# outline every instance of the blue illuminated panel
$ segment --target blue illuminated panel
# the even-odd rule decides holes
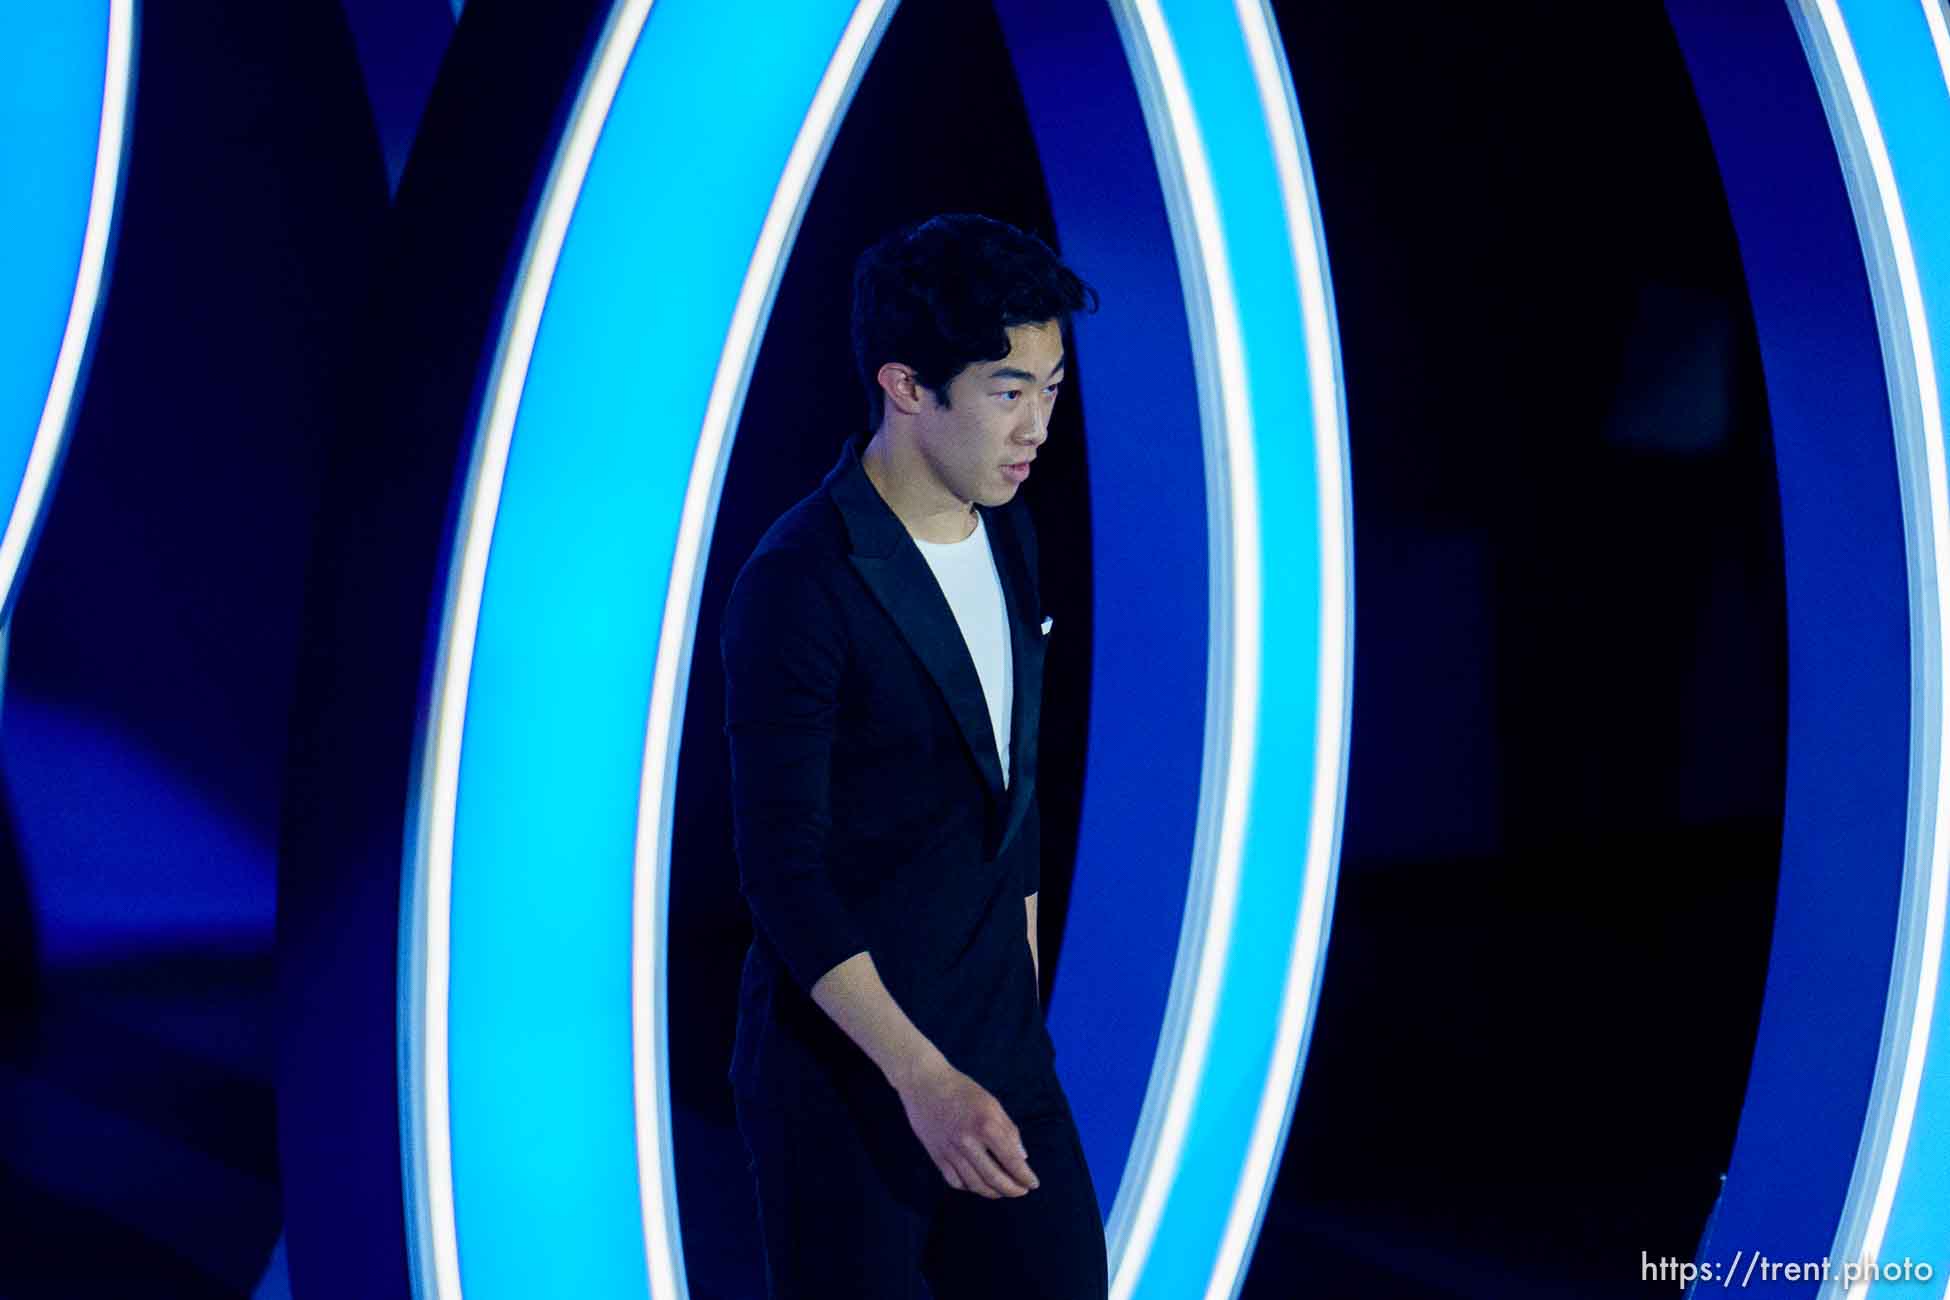
[[[1324,254],[1296,111],[1276,32],[1263,5],[1129,4],[1116,6],[1158,162],[1187,299],[1198,367],[1212,570],[1212,604],[1204,776],[1185,923],[1157,1065],[1111,1224],[1113,1296],[1230,1295],[1241,1281],[1292,1106],[1317,992],[1338,853],[1350,646],[1345,459],[1338,364]]]
[[[1950,137],[1950,33],[1939,1],[1804,0],[1803,25],[1850,172],[1858,222],[1877,273],[1878,311],[1905,480],[1915,691],[1910,817],[1914,831],[1905,867],[1905,887],[1873,1110],[1864,1131],[1849,1207],[1833,1254],[1858,1268],[1850,1293],[1888,1295],[1944,1290],[1950,1279],[1950,1011],[1942,999],[1946,897],[1950,892],[1950,777],[1942,749],[1950,730],[1944,637],[1950,618],[1950,481],[1946,475],[1946,347],[1950,347],[1950,173],[1943,150]]]
[[[1737,1251],[1778,1260],[1829,1260],[1826,1285],[1759,1277],[1749,1289],[1761,1294],[1943,1294],[1950,1211],[1950,1027],[1939,995],[1950,826],[1946,819],[1944,635],[1950,508],[1945,469],[1942,345],[1950,338],[1950,197],[1941,143],[1950,136],[1950,40],[1939,0],[1782,0],[1771,3],[1667,2],[1714,140],[1742,250],[1768,386],[1781,490],[1789,617],[1789,748],[1781,881],[1766,995],[1747,1097],[1723,1199],[1699,1254],[1702,1265],[1724,1269]],[[1873,1286],[1848,1269],[1895,1263],[1900,1276]],[[1904,1260],[1935,1270],[1931,1282],[1902,1271]]]
[[[684,1290],[669,1166],[660,1008],[668,778],[649,783],[646,767],[665,769],[702,558],[729,429],[783,256],[830,129],[884,15],[880,4],[731,5],[713,0],[618,4],[577,109],[517,289],[470,483],[426,775],[427,828],[418,875],[425,938],[422,1061],[408,1063],[409,1123],[424,1136],[417,1287],[423,1296],[680,1295]],[[802,127],[823,103],[828,123],[802,141]],[[641,798],[651,834],[638,835]]]
[[[7,287],[0,309],[0,498],[8,503],[4,531],[0,531],[0,623],[12,607],[17,580],[65,439],[85,367],[106,272],[122,166],[134,36],[132,0],[108,0],[99,3],[15,4],[0,8],[0,226],[0,283]]]

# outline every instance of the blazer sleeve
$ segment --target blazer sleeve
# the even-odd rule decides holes
[[[1039,795],[1032,791],[1029,804],[1015,838],[1013,849],[1017,856],[1022,881],[1021,890],[1024,898],[1039,893],[1041,836]]]
[[[807,990],[832,967],[867,948],[862,931],[832,883],[825,854],[831,819],[829,789],[834,722],[847,653],[839,611],[808,558],[784,550],[756,554],[739,576],[728,599],[720,637],[726,684],[726,732],[729,741],[734,842],[742,889],[756,924],[783,960],[795,982]]]

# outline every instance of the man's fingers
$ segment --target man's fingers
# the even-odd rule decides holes
[[[1016,1182],[1028,1190],[1035,1190],[1039,1185],[1039,1181],[1028,1163],[1019,1144],[1006,1149],[995,1149],[996,1159],[1006,1173]]]
[[[990,1188],[980,1176],[972,1161],[960,1152],[956,1152],[950,1159],[959,1177],[958,1190],[964,1190],[988,1199],[997,1199],[1000,1193]]]
[[[997,1193],[1004,1196],[1015,1197],[1026,1195],[1029,1189],[1027,1185],[1012,1178],[976,1139],[968,1139],[974,1148],[966,1153],[978,1177]]]
[[[1027,1161],[1027,1154],[1018,1129],[999,1109],[994,1121],[985,1129],[987,1150],[1012,1181],[1025,1190],[1033,1190],[1040,1184]]]
[[[982,1126],[982,1136],[989,1150],[999,1153],[1025,1154],[1019,1131],[998,1105],[993,1116]]]
[[[964,1184],[950,1163],[942,1159],[936,1159],[935,1163],[944,1180],[950,1188],[959,1191],[964,1189]]]

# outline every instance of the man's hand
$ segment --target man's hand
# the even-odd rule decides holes
[[[991,1198],[1021,1196],[1038,1186],[1016,1127],[993,1096],[961,1072],[916,1028],[887,991],[869,953],[861,951],[827,971],[811,988],[812,998],[880,1068],[901,1099],[909,1124],[950,1187]]]
[[[1019,1131],[992,1094],[941,1058],[938,1063],[918,1072],[897,1088],[910,1125],[949,1186],[991,1199],[1023,1196],[1040,1185],[1028,1164]]]

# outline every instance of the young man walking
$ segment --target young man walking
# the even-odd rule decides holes
[[[756,934],[744,971],[732,1075],[741,1130],[752,1156],[771,1297],[908,1298],[925,1278],[936,1300],[1089,1300],[1107,1293],[1103,1222],[1039,1010],[1036,931],[1040,855],[1035,763],[1047,619],[1038,596],[1036,541],[1018,491],[1043,445],[1064,371],[1069,316],[1095,307],[1095,294],[1036,238],[986,217],[941,216],[890,236],[863,255],[854,274],[853,345],[870,404],[869,436],[850,441],[819,488],[775,522],[738,575],[722,628],[736,848]]]

